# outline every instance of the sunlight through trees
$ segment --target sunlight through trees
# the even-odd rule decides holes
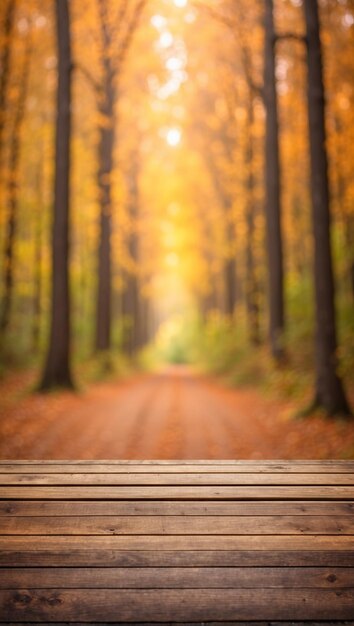
[[[353,300],[354,296],[354,82],[354,7],[351,0],[327,0],[306,3],[300,0],[239,0],[140,0],[3,0],[0,6],[0,241],[2,260],[0,315],[1,368],[4,372],[18,365],[44,367],[41,386],[72,385],[71,368],[79,373],[92,358],[98,360],[104,374],[129,363],[150,362],[160,358],[191,362],[210,371],[227,374],[233,383],[262,384],[297,394],[299,407],[319,405],[329,414],[350,413],[344,387],[351,389],[354,360]],[[64,34],[56,38],[59,13],[67,3],[71,53],[64,63],[60,52]],[[69,94],[59,96],[65,80],[70,82]],[[67,159],[57,151],[67,142]],[[54,374],[56,358],[63,374]]]

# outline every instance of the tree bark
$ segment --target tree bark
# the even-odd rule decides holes
[[[42,391],[57,387],[73,387],[70,364],[70,302],[68,264],[69,258],[69,223],[70,201],[70,148],[71,126],[71,73],[72,67],[71,54],[70,26],[68,0],[56,0],[56,13],[58,56],[57,118],[56,127],[54,204],[52,240],[52,303],[50,337],[48,353],[40,387]]]
[[[335,195],[342,226],[344,238],[344,242],[346,247],[345,256],[347,260],[347,267],[346,276],[352,300],[354,301],[354,217],[350,209],[350,200],[347,202],[347,182],[346,177],[342,170],[341,163],[341,147],[339,146],[336,151],[335,159],[336,185]],[[345,132],[338,116],[334,115],[333,120],[335,127],[336,135],[344,134]]]
[[[99,130],[98,161],[98,182],[100,213],[99,222],[97,303],[94,348],[96,352],[109,351],[111,347],[112,305],[112,269],[111,246],[112,216],[112,185],[111,180],[114,163],[115,126],[116,122],[115,109],[117,97],[119,74],[130,46],[142,12],[147,0],[138,0],[134,3],[132,13],[129,9],[132,3],[127,0],[111,3],[107,0],[96,0],[101,34],[101,62],[102,78],[96,79],[87,68],[81,67],[82,71],[93,87],[98,98],[98,109],[101,119]],[[111,5],[118,5],[119,9],[115,15],[116,21],[112,21],[110,10]]]
[[[281,208],[279,146],[279,128],[275,71],[275,35],[273,9],[273,0],[265,0],[265,46],[264,69],[264,85],[263,89],[266,114],[265,161],[265,197],[266,235],[268,262],[269,331],[272,354],[276,361],[280,361],[284,355],[283,335],[284,331],[284,283],[283,256],[281,225]]]
[[[148,344],[151,338],[150,335],[149,320],[150,302],[147,296],[142,297],[140,293],[140,299],[141,317],[140,315],[141,323],[141,348]]]
[[[347,249],[347,253],[348,263],[347,267],[348,281],[352,300],[354,301],[354,216],[348,212],[344,217],[344,227],[345,241]]]
[[[111,346],[111,305],[112,261],[111,257],[112,203],[112,185],[111,180],[113,165],[113,152],[115,137],[115,122],[114,107],[115,97],[114,76],[110,65],[110,61],[107,57],[104,62],[105,74],[103,102],[100,103],[100,112],[103,117],[103,122],[100,127],[99,134],[98,163],[99,161],[98,180],[100,212],[98,264],[97,308],[96,323],[95,346],[96,351],[108,351]]]
[[[226,236],[227,258],[225,259],[223,268],[224,274],[225,298],[224,306],[225,308],[225,313],[230,319],[234,317],[236,302],[236,261],[234,253],[232,251],[234,247],[235,237],[235,231],[234,227],[231,223],[231,213],[232,203],[230,198],[225,195],[222,201],[223,201]]]
[[[314,248],[315,315],[316,333],[315,347],[316,383],[314,404],[325,409],[328,414],[349,414],[350,411],[341,380],[337,373],[337,344],[334,299],[334,284],[330,235],[330,210],[327,154],[326,149],[325,106],[319,16],[317,0],[312,0],[303,3],[307,33],[308,85],[308,105],[311,175],[312,218],[313,224]]]
[[[32,349],[34,353],[38,352],[40,344],[42,309],[42,250],[43,227],[42,223],[43,201],[43,170],[42,163],[39,161],[36,179],[37,193],[37,208],[35,216],[34,251],[34,281],[33,304],[32,340]]]
[[[128,317],[129,325],[124,343],[124,348],[131,357],[143,346],[141,293],[140,292],[140,283],[137,271],[139,264],[139,237],[137,228],[139,216],[139,188],[138,184],[139,168],[137,155],[132,155],[130,169],[128,179],[128,184],[129,202],[128,206],[131,225],[131,231],[128,238],[128,247],[129,255],[133,265],[132,271],[126,273],[126,280],[125,289],[123,295],[123,314]]]
[[[126,271],[124,290],[122,296],[122,312],[124,317],[125,323],[123,342],[123,351],[132,358],[139,347],[139,339],[138,335],[139,331],[139,299],[138,286],[136,277]]]
[[[236,295],[235,292],[235,280],[236,270],[235,266],[236,264],[235,259],[231,258],[226,261],[224,266],[225,282],[226,289],[225,298],[225,312],[228,317],[232,318],[234,314],[235,310]]]
[[[11,42],[11,36],[13,28],[16,4],[15,0],[8,0],[5,14],[4,25],[4,31],[3,35],[4,39],[4,44],[1,53],[0,68],[1,66],[0,81],[0,162],[1,162],[3,143],[3,134],[5,122],[5,116],[7,101],[7,91],[10,72]]]
[[[13,297],[14,277],[14,251],[16,238],[18,211],[18,185],[21,151],[21,131],[25,114],[28,86],[31,53],[32,49],[31,42],[31,36],[28,32],[22,71],[20,79],[20,87],[11,138],[7,192],[8,204],[8,213],[5,236],[4,265],[4,291],[0,323],[0,334],[3,340],[4,335],[9,325]]]
[[[232,223],[232,199],[229,194],[222,181],[217,166],[211,153],[208,153],[205,157],[205,162],[211,175],[214,187],[220,201],[223,210],[225,229],[225,244],[227,255],[223,262],[222,272],[223,288],[223,292],[221,308],[225,315],[231,318],[234,315],[237,297],[237,272],[236,255],[231,252],[235,245],[236,236],[235,229]]]
[[[39,213],[37,217],[36,232],[35,232],[34,265],[35,269],[34,276],[33,312],[32,339],[32,348],[34,353],[38,352],[40,341],[41,317],[42,283],[42,232],[41,217]]]
[[[256,274],[256,267],[254,255],[255,205],[254,189],[255,185],[253,166],[253,139],[252,132],[254,121],[253,96],[253,90],[249,86],[249,97],[247,111],[247,116],[248,130],[246,152],[247,178],[246,189],[247,193],[246,216],[246,303],[248,326],[249,340],[251,344],[256,346],[260,344],[259,313],[259,293],[258,282]]]

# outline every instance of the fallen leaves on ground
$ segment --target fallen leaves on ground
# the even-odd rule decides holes
[[[307,459],[354,458],[354,421],[315,415],[302,420],[293,418],[296,408],[289,402],[274,400],[264,397],[260,391],[251,389],[231,389],[212,379],[199,376],[182,367],[174,367],[157,374],[143,374],[121,381],[101,382],[79,392],[59,391],[44,395],[31,391],[36,381],[34,372],[12,374],[1,382],[0,459],[230,459]]]

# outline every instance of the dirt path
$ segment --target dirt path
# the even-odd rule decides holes
[[[338,420],[327,420],[318,417],[300,421],[289,419],[294,407],[265,399],[259,392],[252,390],[229,389],[214,381],[198,376],[183,368],[171,368],[160,374],[139,376],[124,382],[98,384],[79,394],[62,393],[46,396],[22,394],[17,400],[4,398],[0,427],[0,458],[57,459],[193,459],[340,458],[354,457],[354,425]]]

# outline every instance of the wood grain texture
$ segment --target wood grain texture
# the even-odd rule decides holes
[[[258,467],[262,466],[269,467],[288,465],[301,466],[314,466],[315,468],[328,467],[339,464],[344,468],[350,468],[350,471],[354,471],[354,460],[341,460],[335,459],[315,460],[309,460],[305,459],[297,460],[274,459],[268,460],[248,460],[220,459],[214,460],[206,459],[194,460],[184,459],[162,460],[140,460],[108,459],[92,460],[88,459],[74,460],[11,460],[1,459],[0,466],[16,465],[20,467],[27,465],[41,465],[45,467],[59,464],[65,466],[75,465],[94,467],[102,465],[107,465],[128,467],[132,465],[147,466],[147,467],[156,465],[165,467],[170,466],[178,466],[183,467],[187,465],[192,465],[197,467],[205,465],[212,466],[237,466],[241,468],[246,468],[253,465]]]
[[[352,619],[354,604],[354,592],[349,590],[305,589],[288,589],[286,595],[282,589],[241,589],[217,589],[150,590],[90,589],[61,590],[51,589],[49,590],[0,590],[0,621],[35,620],[48,623],[60,620],[76,621],[80,620],[99,621],[104,614],[106,620],[137,621],[153,622],[158,621],[169,621],[173,615],[174,621],[240,620],[266,619],[311,620]]]
[[[0,622],[10,624],[108,624],[215,624],[247,624],[253,626],[303,624],[349,624],[354,615],[354,462],[274,461],[208,461],[158,462],[90,461],[0,462]]]
[[[35,550],[90,549],[149,550],[255,550],[259,551],[266,550],[282,551],[297,550],[309,550],[313,551],[330,550],[354,551],[354,536],[310,535],[301,536],[295,535],[250,535],[188,535],[148,535],[102,536],[92,535],[88,541],[86,536],[65,535],[55,536],[0,536],[0,550]]]
[[[45,474],[58,473],[88,473],[92,474],[101,473],[178,473],[248,473],[300,473],[312,474],[327,473],[354,473],[354,461],[258,461],[203,461],[199,462],[187,461],[154,461],[150,462],[136,461],[125,462],[121,461],[110,462],[96,461],[25,461],[0,461],[0,473],[41,473]]]
[[[85,549],[76,548],[44,549],[40,548],[28,550],[24,549],[8,550],[4,549],[0,551],[0,566],[5,567],[35,567],[39,566],[52,567],[104,567],[108,566],[121,567],[246,567],[310,567],[314,566],[323,567],[354,567],[354,552],[343,550],[303,550],[239,550],[145,550],[139,549],[133,550],[110,548],[91,548],[87,544]]]
[[[302,588],[353,588],[354,570],[350,568],[325,568],[321,567],[297,568],[280,567],[276,568],[225,567],[177,568],[172,567],[158,568],[114,568],[110,567],[100,568],[30,568],[0,569],[0,589],[101,588],[111,588],[115,589],[134,588],[140,589],[149,588],[187,588],[229,588],[233,589],[248,588],[279,588],[283,589]]]
[[[141,516],[127,516],[90,516],[53,517],[16,517],[0,518],[0,535],[118,535],[259,535],[308,535],[354,535],[354,516],[225,516]]]
[[[245,622],[244,620],[240,621],[237,620],[227,621],[222,620],[217,622],[211,621],[206,622],[202,621],[184,622],[178,622],[178,626],[230,626],[237,625],[242,626],[246,623],[249,626],[309,626],[309,622],[299,621],[294,622],[284,621],[249,621]],[[333,620],[322,622],[310,620],[311,626],[341,626],[354,626],[354,622],[346,620],[334,621]],[[147,622],[118,622],[114,621],[106,622],[94,622],[100,626],[129,626],[147,626]],[[153,622],[158,626],[170,626],[176,622],[166,621],[168,622]],[[92,626],[92,622],[80,622],[75,622],[75,626]],[[28,626],[29,622],[15,622],[16,626]],[[55,626],[68,626],[68,622],[55,622]],[[44,622],[34,622],[30,622],[31,626],[42,626]],[[14,623],[8,623],[12,626],[14,626]]]
[[[270,473],[190,473],[179,473],[55,473],[0,473],[0,486],[7,485],[29,485],[60,486],[64,485],[73,486],[169,486],[231,486],[288,486],[316,485],[327,486],[354,485],[354,474],[350,473]]]
[[[239,620],[226,621],[222,620],[217,622],[209,621],[207,623],[198,621],[188,622],[178,622],[178,626],[218,626],[222,625],[229,626],[237,625],[241,626],[246,623],[249,626],[309,626],[309,621],[296,621],[296,623],[287,621],[268,621],[237,621]],[[107,622],[101,621],[95,623],[101,626],[129,626],[147,626],[147,622],[119,622],[113,621]],[[354,621],[342,620],[338,621],[326,620],[325,625],[328,626],[354,626]],[[164,622],[153,622],[157,625],[170,626],[176,622],[166,621]],[[92,626],[92,622],[81,622],[75,622],[75,626]],[[321,622],[317,621],[311,621],[311,626],[323,626],[324,622]],[[28,626],[29,622],[15,622],[16,626]],[[68,622],[55,622],[55,626],[68,626]],[[31,626],[42,626],[44,622],[35,622],[30,622]],[[10,626],[14,626],[15,625],[9,621]]]
[[[130,486],[44,486],[33,485],[20,487],[6,486],[1,486],[1,499],[62,500],[72,499],[77,500],[154,500],[158,499],[169,500],[275,500],[283,499],[296,500],[354,500],[354,486],[291,486],[285,487],[277,486],[273,487],[265,486],[200,486],[196,487],[190,486],[149,486],[142,487]]]
[[[198,515],[237,516],[289,515],[294,516],[352,516],[354,512],[354,503],[349,501],[289,501],[285,500],[271,501],[170,501],[97,501],[93,500],[85,501],[16,500],[5,500],[0,502],[0,517],[9,516],[60,516],[112,516],[116,515],[143,516],[163,516],[176,515],[186,517]]]

